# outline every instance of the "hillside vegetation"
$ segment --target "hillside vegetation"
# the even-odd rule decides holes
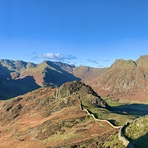
[[[142,117],[141,117],[137,119],[133,122],[129,124],[125,130],[125,134],[128,139],[129,137],[129,139],[136,147],[137,148],[147,148],[148,142],[147,138],[148,140],[148,116],[144,116]]]
[[[86,111],[82,110],[81,106],[86,106],[87,103],[90,107],[99,108],[109,108],[108,104],[99,96],[94,92],[92,88],[88,86],[81,82],[74,81],[63,84],[60,88],[52,88],[48,87],[39,89],[17,97],[4,101],[0,101],[0,134],[0,147],[11,148],[21,148],[19,147],[27,148],[38,147],[36,148],[59,147],[81,147],[88,147],[92,148],[97,147],[101,147],[108,148],[110,141],[112,146],[112,147],[121,148],[123,147],[121,142],[117,139],[117,135],[119,128],[115,129],[109,124],[107,122],[101,121],[96,122],[92,116],[88,115]]]

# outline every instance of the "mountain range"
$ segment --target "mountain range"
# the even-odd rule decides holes
[[[39,148],[69,148],[84,148],[88,147],[92,148],[97,147],[111,148],[115,147],[120,148],[125,148],[124,142],[122,133],[119,139],[119,137],[121,126],[128,122],[136,123],[136,118],[142,115],[146,115],[148,113],[147,104],[131,104],[129,103],[141,101],[145,102],[147,101],[148,87],[148,56],[141,56],[137,61],[118,59],[108,68],[95,68],[84,66],[75,67],[74,65],[58,62],[44,61],[39,64],[30,63],[30,62],[7,60],[0,60],[0,115],[0,147],[13,148],[21,148],[19,147],[30,148],[34,147]],[[129,134],[125,127],[126,134],[130,137]],[[129,104],[121,102],[127,100]]]
[[[0,95],[0,99],[2,100],[17,96],[23,94],[41,87],[45,87],[50,86],[54,87],[59,86],[66,82],[74,81],[75,80],[80,81],[81,79],[85,82],[86,81],[91,80],[99,75],[104,71],[103,69],[99,69],[82,66],[80,67],[75,67],[75,66],[59,62],[44,61],[40,64],[36,64],[28,62],[28,63],[23,61],[17,60],[18,61],[8,60],[0,60],[0,88],[1,90]],[[91,77],[88,76],[92,75],[91,76]]]
[[[17,96],[23,94],[41,87],[45,87],[49,86],[54,87],[58,87],[66,82],[75,81],[73,80],[81,81],[89,85],[100,95],[106,98],[111,98],[116,100],[131,101],[144,101],[142,102],[148,101],[148,55],[143,55],[137,61],[119,59],[114,62],[110,67],[106,68],[94,68],[86,66],[82,66],[76,67],[74,65],[70,65],[65,63],[49,61],[43,61],[42,63],[38,64],[31,63],[18,60],[17,61],[9,60],[0,60],[0,99],[2,100]]]

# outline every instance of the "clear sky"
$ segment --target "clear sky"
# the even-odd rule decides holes
[[[148,0],[0,0],[0,59],[6,59],[30,61],[30,62],[39,63],[45,60],[51,60],[60,61],[68,63],[72,63],[78,66],[81,65],[85,65],[95,67],[105,67],[109,66],[117,59],[131,59],[136,60],[142,55],[148,54]]]

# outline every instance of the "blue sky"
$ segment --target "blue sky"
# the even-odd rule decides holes
[[[72,63],[78,66],[81,65],[85,65],[95,67],[108,67],[117,59],[131,59],[136,60],[142,55],[148,54],[148,1],[146,0],[0,0],[0,59],[6,59],[30,61],[38,64],[44,60],[51,60],[60,61],[68,63]]]

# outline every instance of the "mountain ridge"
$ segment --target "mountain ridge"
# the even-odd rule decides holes
[[[7,99],[18,95],[23,94],[36,89],[40,87],[45,87],[49,86],[54,87],[58,87],[67,82],[76,80],[81,81],[91,86],[98,93],[102,96],[109,98],[112,98],[117,100],[138,101],[146,102],[148,94],[148,55],[140,56],[136,61],[119,59],[114,62],[109,68],[96,68],[85,66],[81,66],[75,67],[75,66],[60,62],[46,61],[46,60],[39,64],[36,64],[19,60],[15,61],[11,60],[0,60],[0,69],[1,67],[0,76],[0,87],[1,91],[0,95],[0,99]]]
[[[101,121],[97,122],[93,119],[93,117],[87,114],[86,111],[83,111],[80,106],[88,103],[92,106],[97,108],[102,107],[106,107],[107,103],[101,99],[101,97],[94,92],[91,87],[81,82],[75,81],[73,82],[68,82],[57,88],[46,87],[35,90],[24,95],[19,96],[6,101],[0,102],[0,112],[2,116],[0,116],[0,130],[1,134],[0,139],[1,143],[0,146],[13,148],[15,146],[16,148],[23,147],[27,148],[38,147],[56,147],[58,146],[63,147],[67,147],[70,145],[74,145],[86,143],[90,140],[102,137],[108,137],[116,132],[120,129],[114,129],[111,125],[106,122]],[[93,144],[98,145],[97,142]]]
[[[1,89],[4,93],[0,92],[0,99],[7,99],[18,95],[23,94],[36,89],[40,87],[52,86],[56,87],[61,85],[66,82],[71,81],[78,80],[80,81],[83,74],[83,72],[79,74],[79,73],[75,66],[64,63],[58,62],[46,61],[46,60],[39,64],[35,64],[30,62],[26,62],[19,60],[15,60],[17,61],[11,60],[4,59],[0,60],[0,65],[1,69],[0,74]],[[7,92],[6,94],[7,90],[6,88],[7,88],[9,89],[8,94]],[[87,78],[86,76],[83,80],[84,80],[88,79]],[[95,75],[96,78],[99,75]],[[90,80],[94,78],[94,76],[90,79]],[[101,70],[98,70],[98,74],[99,72]],[[87,72],[88,74],[89,76],[89,72]]]

